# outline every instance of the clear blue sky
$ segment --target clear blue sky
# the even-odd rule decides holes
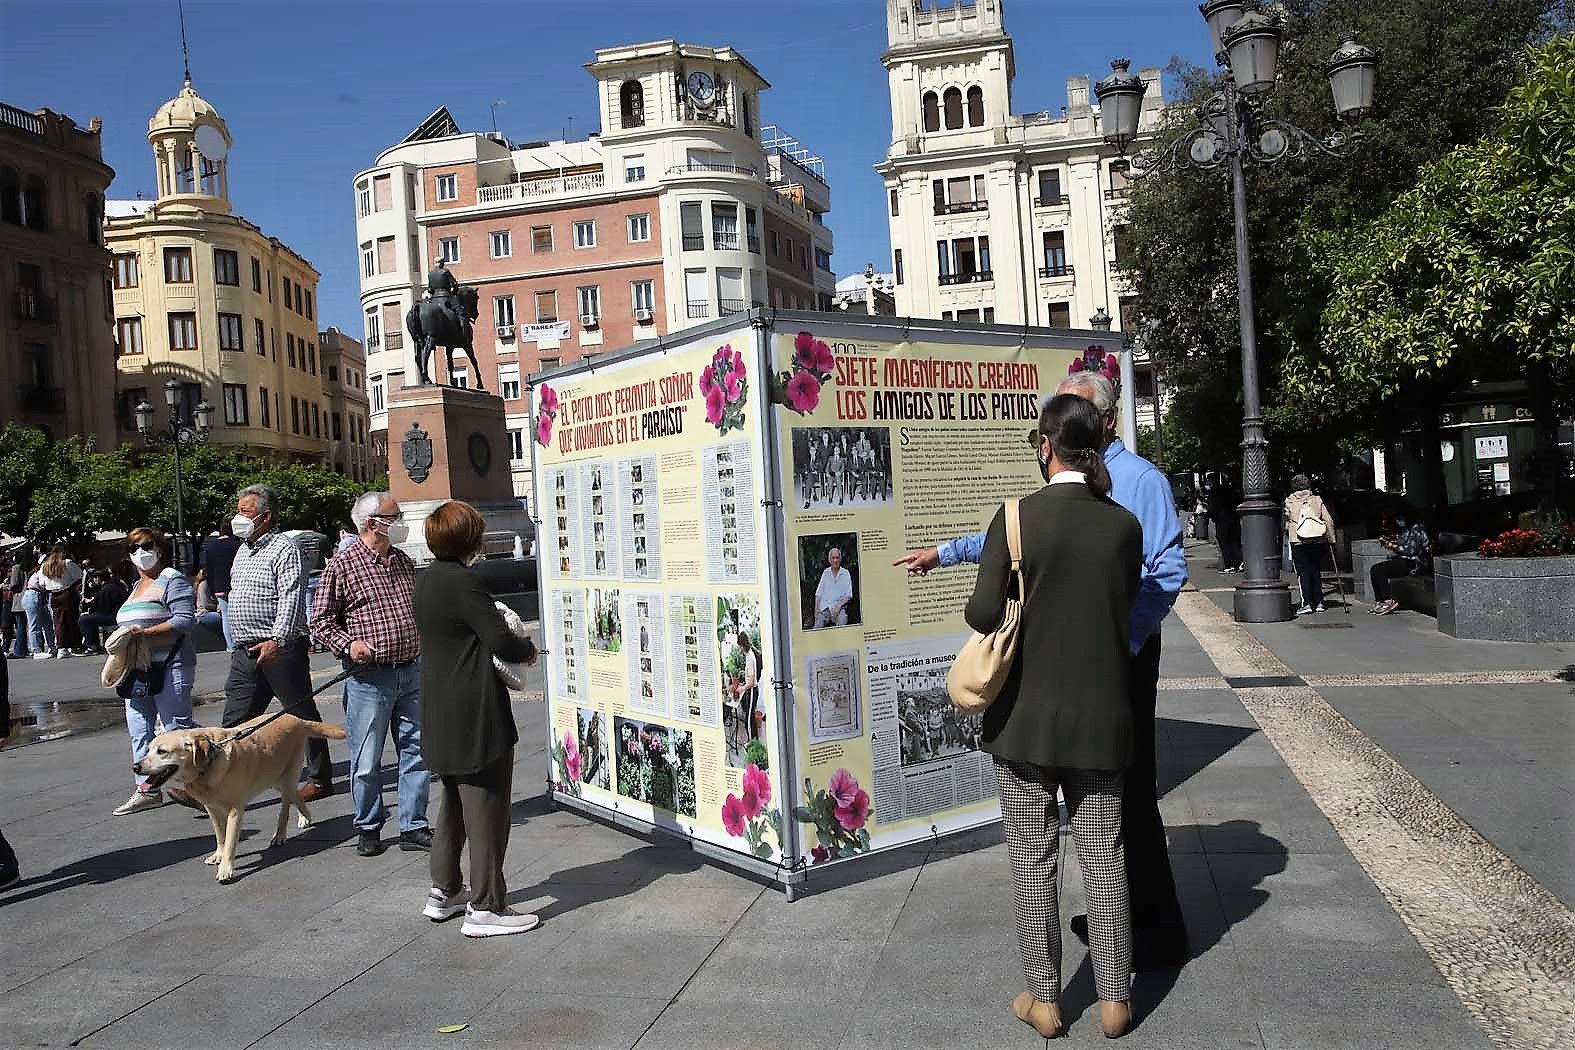
[[[447,105],[465,130],[489,130],[489,100],[503,98],[498,127],[515,140],[581,136],[597,127],[593,81],[581,67],[598,47],[665,38],[741,49],[774,87],[762,97],[762,121],[780,124],[825,158],[833,192],[834,268],[843,275],[889,260],[883,193],[871,166],[884,156],[890,137],[886,79],[878,58],[885,46],[885,0],[583,0],[564,4],[535,0],[186,0],[193,86],[222,113],[232,133],[231,190],[236,210],[305,256],[322,272],[320,321],[360,334],[351,177],[440,105]],[[105,160],[117,171],[111,197],[153,196],[152,158],[145,138],[148,117],[182,85],[176,0],[0,0],[0,99],[23,109],[50,108],[85,124],[93,115],[104,118]],[[1104,76],[1111,57],[1126,56],[1137,66],[1165,66],[1174,55],[1204,62],[1211,48],[1194,0],[1004,0],[1016,55],[1015,112],[1062,108],[1067,75]],[[421,50],[437,46],[442,57],[422,58]]]

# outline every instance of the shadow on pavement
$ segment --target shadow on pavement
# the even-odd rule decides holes
[[[1160,717],[1156,721],[1162,759],[1159,765],[1157,792],[1161,799],[1250,736],[1257,732],[1256,728],[1191,721]]]
[[[214,836],[206,827],[204,833],[196,836],[123,848],[78,860],[45,873],[25,879],[16,886],[24,892],[10,892],[0,899],[0,908],[40,897],[56,891],[83,885],[102,885],[199,858],[214,851]],[[242,829],[242,842],[256,835],[255,829]]]
[[[1220,841],[1220,852],[1232,854],[1235,861],[1232,882],[1222,886],[1216,873],[1208,883],[1218,899],[1219,908],[1190,906],[1184,898],[1182,905],[1188,917],[1189,962],[1204,955],[1218,945],[1232,925],[1248,917],[1269,900],[1270,891],[1258,887],[1262,881],[1287,869],[1289,851],[1281,841],[1263,833],[1258,821],[1234,820],[1215,824],[1166,825],[1171,832],[1196,831],[1203,842]],[[1134,975],[1131,992],[1134,1030],[1163,1002],[1177,983],[1182,967],[1169,967]],[[1069,1025],[1098,1002],[1093,976],[1091,956],[1086,955],[1062,993],[1063,1015]],[[1202,922],[1199,917],[1210,917],[1212,921]],[[1097,1008],[1093,1014],[1097,1025]]]
[[[512,905],[544,896],[552,896],[552,904],[531,909],[544,922],[565,915],[582,906],[594,904],[637,893],[669,874],[680,874],[695,871],[704,865],[704,859],[694,851],[680,847],[646,844],[612,859],[555,871],[530,887],[510,891],[507,900]]]

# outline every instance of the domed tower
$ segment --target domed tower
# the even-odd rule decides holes
[[[225,123],[213,106],[195,92],[188,76],[180,93],[160,107],[149,122],[148,139],[154,150],[159,200],[186,202],[210,211],[229,212],[227,157],[232,141]]]

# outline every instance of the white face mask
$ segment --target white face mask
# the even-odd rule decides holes
[[[153,570],[160,560],[158,552],[138,549],[131,552],[129,556],[131,562],[138,570],[146,572]]]
[[[394,523],[388,528],[386,534],[391,544],[397,546],[405,543],[409,536],[409,527],[401,520]]]
[[[232,532],[235,537],[243,541],[251,538],[255,530],[254,520],[244,515],[237,514],[231,521]]]

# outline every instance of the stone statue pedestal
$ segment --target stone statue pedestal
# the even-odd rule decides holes
[[[516,536],[534,538],[534,527],[520,500],[513,494],[509,459],[510,451],[503,400],[495,394],[450,386],[422,385],[390,389],[388,399],[389,471],[391,493],[399,502],[410,534],[401,547],[419,565],[432,559],[424,537],[425,519],[442,503],[452,498],[472,504],[487,520],[486,555],[512,555]]]

